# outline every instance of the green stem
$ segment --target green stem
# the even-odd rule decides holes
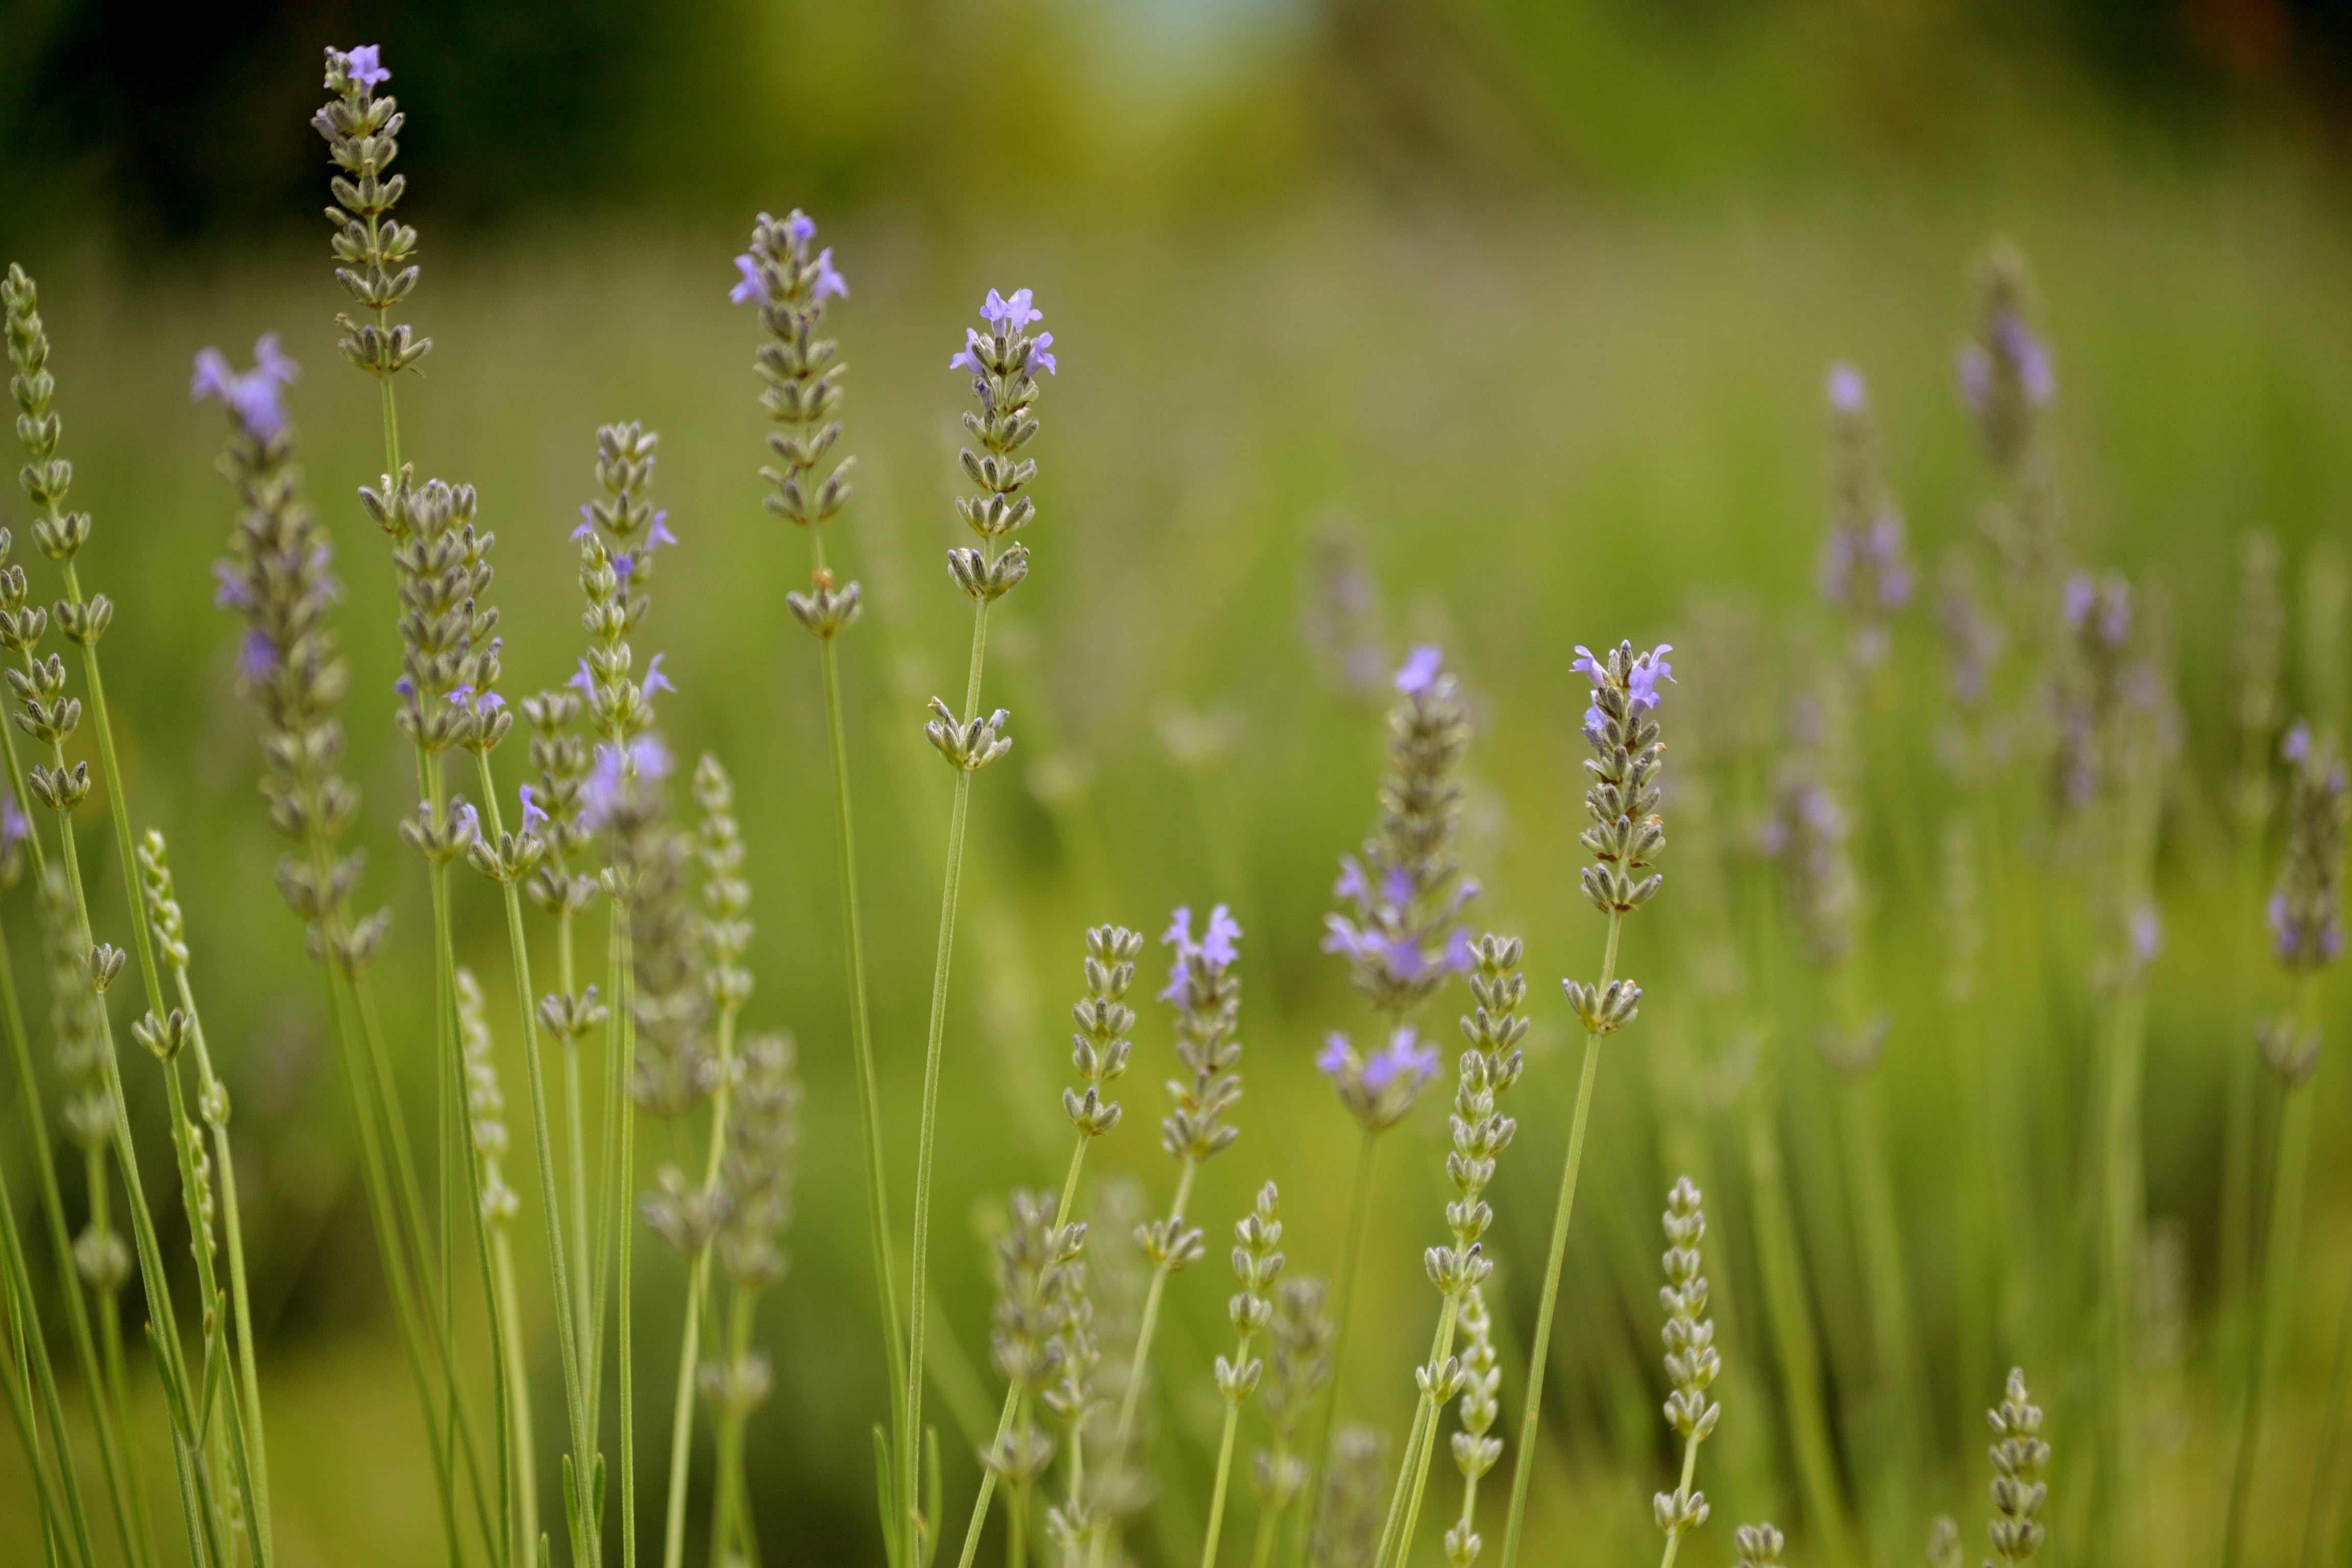
[[[2231,1366],[2250,1352],[2252,1339],[2250,1313],[2256,1291],[2252,1248],[2256,1219],[2256,1109],[2261,1067],[2259,1050],[2251,1034],[2239,1027],[2225,1042],[2226,1094],[2220,1223],[2221,1325],[2226,1352],[2221,1364]],[[2240,1021],[2255,1016],[2252,985],[2258,915],[2263,904],[2263,871],[2260,835],[2242,822],[2233,911],[2232,991],[2235,1003],[2228,1016]]]
[[[516,1537],[511,1561],[525,1565],[534,1563],[540,1533],[536,1486],[535,1447],[526,1359],[520,1346],[521,1307],[516,1279],[511,1244],[502,1226],[491,1234],[490,1244],[499,1310],[513,1329],[518,1341],[506,1363],[510,1384],[507,1402],[512,1431],[511,1440]]]
[[[1602,1036],[1589,1033],[1582,1058],[1579,1087],[1549,1248],[1525,1393],[1526,1407],[1523,1415],[1501,1559],[1502,1568],[1515,1568],[1532,1476],[1546,1366],[1600,1055]],[[1622,922],[1622,911],[1610,912],[1602,970],[1595,993],[1604,993],[1614,979]]]
[[[1255,1538],[1249,1568],[1270,1568],[1276,1542],[1287,1508],[1262,1507]],[[1285,1452],[1278,1449],[1276,1458],[1278,1465]]]
[[[1796,1249],[1790,1205],[1774,1116],[1775,1104],[1767,1089],[1778,1058],[1757,1065],[1757,1087],[1749,1095],[1747,1138],[1750,1181],[1756,1194],[1755,1215],[1759,1257],[1799,1478],[1828,1560],[1834,1564],[1849,1563],[1853,1558],[1821,1394],[1822,1374],[1806,1297],[1802,1267]]]
[[[2306,1085],[2288,1089],[2283,1112],[2263,1271],[2224,1528],[2221,1568],[2232,1568],[2240,1559],[2260,1452],[2267,1397],[2293,1299],[2314,1109]]]
[[[730,1399],[721,1409],[716,1423],[718,1471],[710,1545],[712,1568],[723,1568],[730,1562],[730,1549],[739,1535],[748,1537],[743,1490],[743,1435],[747,1416]],[[740,1363],[749,1348],[754,1296],[739,1285],[731,1289],[728,1344],[730,1368]]]
[[[1408,1557],[1442,1417],[1438,1377],[1449,1356],[1458,1312],[1459,1297],[1449,1293],[1445,1299],[1422,1380],[1423,1387],[1406,1451],[1375,1556],[1373,1568],[1385,1568],[1392,1563],[1401,1567]]]
[[[36,1486],[39,1516],[46,1533],[56,1529],[61,1513],[70,1521],[81,1563],[93,1568],[97,1563],[71,1450],[71,1441],[36,1312],[29,1275],[16,1226],[12,1200],[0,1178],[0,1260],[12,1332],[16,1341],[16,1374],[5,1380],[11,1410],[24,1439],[27,1468]],[[29,1405],[27,1383],[37,1382],[58,1462],[58,1480],[66,1498],[63,1510],[51,1496],[48,1473],[41,1459],[38,1432]],[[27,1101],[26,1110],[37,1114],[38,1104]],[[90,1391],[93,1407],[100,1403],[95,1388]],[[71,1290],[70,1281],[59,1282]]]
[[[905,1418],[901,1433],[901,1504],[904,1513],[900,1568],[918,1568],[923,1559],[921,1538],[927,1527],[920,1510],[921,1415],[932,1174],[950,971],[968,823],[972,770],[959,767],[954,788],[928,1026],[919,1134],[907,1344]],[[976,604],[962,719],[967,722],[977,714],[985,653],[990,601],[982,597]]]
[[[1695,1475],[1696,1459],[1700,1439],[1695,1433],[1686,1441],[1677,1496],[1688,1495]],[[1684,1531],[1668,1532],[1659,1568],[1673,1568]]]
[[[711,1247],[707,1241],[692,1259],[673,1406],[663,1554],[664,1568],[681,1568],[686,1495],[689,1465],[695,1375],[698,1355],[698,1339],[710,1268]],[[710,1140],[700,1192],[706,1199],[715,1191],[724,1154],[732,1083],[732,1063],[737,1009],[729,1005],[721,1010],[717,1032],[719,1068]]]
[[[145,1568],[154,1558],[143,1510],[131,1506],[135,1491],[128,1468],[130,1461],[108,1383],[102,1374],[55,1172],[54,1158],[43,1116],[13,969],[5,943],[0,943],[0,1016],[5,1022],[25,1113],[28,1141],[38,1178],[40,1203],[72,1346],[97,1436],[117,1536],[130,1568]],[[6,747],[14,777],[16,751],[12,738]],[[41,865],[38,837],[34,836],[36,868]]]
[[[869,1249],[881,1310],[894,1426],[906,1407],[907,1358],[892,1265],[887,1183],[877,1079],[874,1055],[838,661],[834,639],[825,637],[819,640],[836,822],[837,865],[846,942],[851,1028],[867,1200]],[[814,572],[825,572],[823,529],[813,526],[809,531]],[[910,1440],[902,1429],[896,1436],[902,1453]]]
[[[2116,1561],[2137,1560],[2138,1415],[2136,1394],[2139,1371],[2134,1333],[2144,1207],[2139,1131],[2145,992],[2135,983],[2111,1004],[2102,1138],[2105,1351],[2110,1468],[2105,1491],[2108,1536]]]
[[[1314,1491],[1317,1479],[1328,1472],[1337,1429],[1342,1379],[1350,1336],[1356,1279],[1370,1220],[1370,1200],[1373,1185],[1378,1131],[1368,1126],[1361,1131],[1352,1179],[1336,1286],[1333,1347],[1328,1385],[1330,1391],[1318,1414],[1319,1430],[1310,1447],[1318,1458],[1305,1485],[1307,1502],[1299,1510],[1285,1561],[1303,1564],[1316,1505]]]

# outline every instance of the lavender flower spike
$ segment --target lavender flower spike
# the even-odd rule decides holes
[[[1442,1069],[1438,1050],[1423,1043],[1411,1025],[1401,1025],[1391,1033],[1386,1045],[1367,1057],[1360,1054],[1345,1033],[1331,1032],[1315,1064],[1331,1082],[1344,1107],[1367,1131],[1381,1132],[1408,1116],[1423,1090]]]
[[[255,344],[256,367],[248,372],[236,372],[217,348],[206,348],[196,354],[190,393],[196,401],[215,401],[226,408],[243,434],[257,443],[272,440],[282,433],[287,422],[279,396],[281,390],[299,377],[299,366],[279,350],[277,335],[268,333]]]

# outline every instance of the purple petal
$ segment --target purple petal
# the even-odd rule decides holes
[[[1443,652],[1434,646],[1424,645],[1414,647],[1393,679],[1395,689],[1408,695],[1417,695],[1430,689],[1435,683],[1443,670]]]
[[[729,296],[730,302],[740,303],[756,301],[764,304],[769,300],[769,295],[757,258],[748,252],[735,258],[735,264],[740,276],[740,280],[730,289]]]

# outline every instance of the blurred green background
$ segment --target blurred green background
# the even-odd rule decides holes
[[[2147,1045],[2148,1207],[2185,1257],[2151,1561],[2213,1559],[2232,1382],[2216,1352],[2221,1085],[2252,1021],[2222,977],[2257,919],[2232,900],[2225,791],[2238,536],[2280,537],[2297,617],[2290,706],[2341,701],[2341,603],[2302,613],[2352,513],[2352,184],[2347,184],[2352,9],[2297,0],[879,0],[0,7],[0,244],[41,279],[68,451],[98,528],[85,574],[120,605],[107,645],[135,816],[171,837],[202,995],[235,1106],[288,1563],[412,1563],[438,1552],[424,1449],[367,1232],[324,1016],[297,926],[273,887],[233,634],[210,583],[229,520],[215,413],[185,396],[190,356],[281,332],[309,375],[290,395],[311,494],[338,538],[354,773],[371,799],[365,895],[395,910],[386,961],[411,1111],[427,1124],[425,880],[390,824],[411,800],[410,754],[391,722],[391,569],[352,496],[379,461],[373,390],[337,360],[316,139],[323,44],[378,39],[408,115],[404,215],[424,236],[413,320],[436,341],[402,416],[421,471],[478,485],[499,567],[510,689],[555,684],[581,642],[569,534],[603,421],[639,419],[663,437],[656,491],[684,543],[665,561],[645,645],[675,674],[667,730],[740,791],[759,926],[751,1021],[798,1034],[810,1093],[792,1273],[761,1314],[777,1395],[754,1419],[757,1521],[772,1561],[877,1562],[866,1427],[882,1415],[849,1079],[819,687],[804,636],[783,610],[806,546],[761,511],[752,322],[724,297],[752,211],[812,210],[855,296],[834,319],[852,366],[846,440],[861,498],[836,529],[869,615],[845,647],[891,1163],[902,1221],[949,779],[921,742],[921,701],[951,689],[968,635],[938,552],[952,542],[962,379],[944,367],[991,286],[1034,286],[1063,370],[1042,398],[1035,569],[1003,616],[990,699],[1012,709],[1017,748],[978,800],[947,1062],[937,1281],[971,1372],[940,1369],[951,1514],[977,1469],[950,1412],[992,1407],[985,1238],[1013,1186],[1061,1169],[1064,1008],[1079,992],[1080,931],[1111,919],[1157,933],[1167,909],[1229,900],[1247,927],[1244,1138],[1204,1177],[1194,1217],[1217,1239],[1266,1176],[1279,1179],[1296,1268],[1334,1267],[1354,1131],[1309,1064],[1324,1030],[1365,1019],[1337,961],[1318,951],[1334,861],[1369,829],[1383,731],[1362,673],[1439,640],[1475,697],[1465,859],[1487,889],[1475,918],[1528,936],[1535,1056],[1496,1194],[1508,1426],[1572,1089],[1574,1025],[1557,980],[1591,974],[1601,923],[1576,892],[1577,642],[1716,640],[1706,668],[1777,727],[1770,681],[1736,683],[1818,616],[1823,373],[1833,359],[1868,373],[1917,562],[1969,542],[1988,486],[1952,377],[1988,236],[2011,236],[2033,261],[2060,373],[2055,438],[2072,551],[2162,586],[2172,605],[2186,744],[2167,791],[2160,887],[2168,927]],[[1707,910],[1663,900],[1632,925],[1626,966],[1650,988],[1640,1023],[1611,1046],[1571,1249],[1535,1537],[1549,1561],[1635,1561],[1655,1540],[1647,1495],[1672,1481],[1656,1360],[1655,1211],[1675,1170],[1715,1190],[1710,1261],[1735,1370],[1702,1478],[1716,1517],[1685,1562],[1731,1561],[1728,1525],[1770,1512],[1810,1540],[1789,1471],[1744,1233],[1736,1043],[1690,999]],[[1920,781],[1863,835],[1877,890],[1870,984],[1895,1018],[1879,1077],[1934,1440],[1906,1496],[1916,1518],[1865,1519],[1872,1562],[1914,1562],[1931,1511],[1983,1512],[1980,1415],[2011,1359],[2035,1356],[2060,1449],[2053,1558],[2091,1561],[2088,1471],[2095,1375],[2086,1307],[1969,1340],[1933,874],[1906,872],[1949,793]],[[1433,1300],[1416,1256],[1442,1237],[1440,1096],[1385,1148],[1345,1411],[1402,1431]],[[1803,983],[1769,986],[1790,1147],[1834,1415],[1867,1365]],[[1220,1411],[1209,1359],[1225,1345],[1223,1269],[1181,1275],[1171,1293],[1157,1448],[1164,1495],[1133,1543],[1148,1562],[1195,1551]],[[2352,1107],[2333,1037],[2280,1451],[2301,1454],[2319,1420],[2337,1309],[2352,1283]],[[1129,1173],[1161,1204],[1164,1016],[1149,1007],[1127,1118],[1093,1168]],[[2001,1025],[2022,1051],[2084,1059],[2087,980],[2045,978]],[[640,1401],[665,1415],[681,1272],[645,1246]],[[1896,634],[1914,781],[1942,697],[1929,615]],[[2032,1185],[2063,1250],[2081,1194],[2073,1129],[2050,1131]],[[502,997],[494,900],[467,881],[462,954]],[[2080,897],[2047,867],[2009,914],[2063,939]],[[2305,1465],[2265,1468],[2284,1562],[2305,1507]],[[0,1456],[0,1544],[34,1539],[13,1447]],[[532,1346],[544,1456],[562,1427],[551,1339]],[[1858,1498],[1873,1464],[1842,1418],[1839,1457]],[[1223,749],[1192,756],[1168,738],[1204,715]],[[34,933],[22,894],[5,912],[21,969]]]

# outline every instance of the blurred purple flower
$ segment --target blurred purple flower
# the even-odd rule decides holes
[[[755,302],[768,303],[769,296],[759,260],[753,254],[747,252],[733,258],[740,279],[730,290],[729,299],[733,303]]]
[[[1443,653],[1435,646],[1423,645],[1414,647],[1392,680],[1395,689],[1408,695],[1416,695],[1430,689],[1443,673]]]
[[[1015,290],[1008,300],[995,289],[991,289],[980,311],[984,320],[1001,326],[1007,334],[1019,332],[1030,323],[1042,319],[1042,312],[1033,309],[1033,289],[1024,287]]]
[[[1840,414],[1855,416],[1864,411],[1867,398],[1865,381],[1860,372],[1850,364],[1841,363],[1833,366],[1828,375],[1827,386],[1830,402]]]

